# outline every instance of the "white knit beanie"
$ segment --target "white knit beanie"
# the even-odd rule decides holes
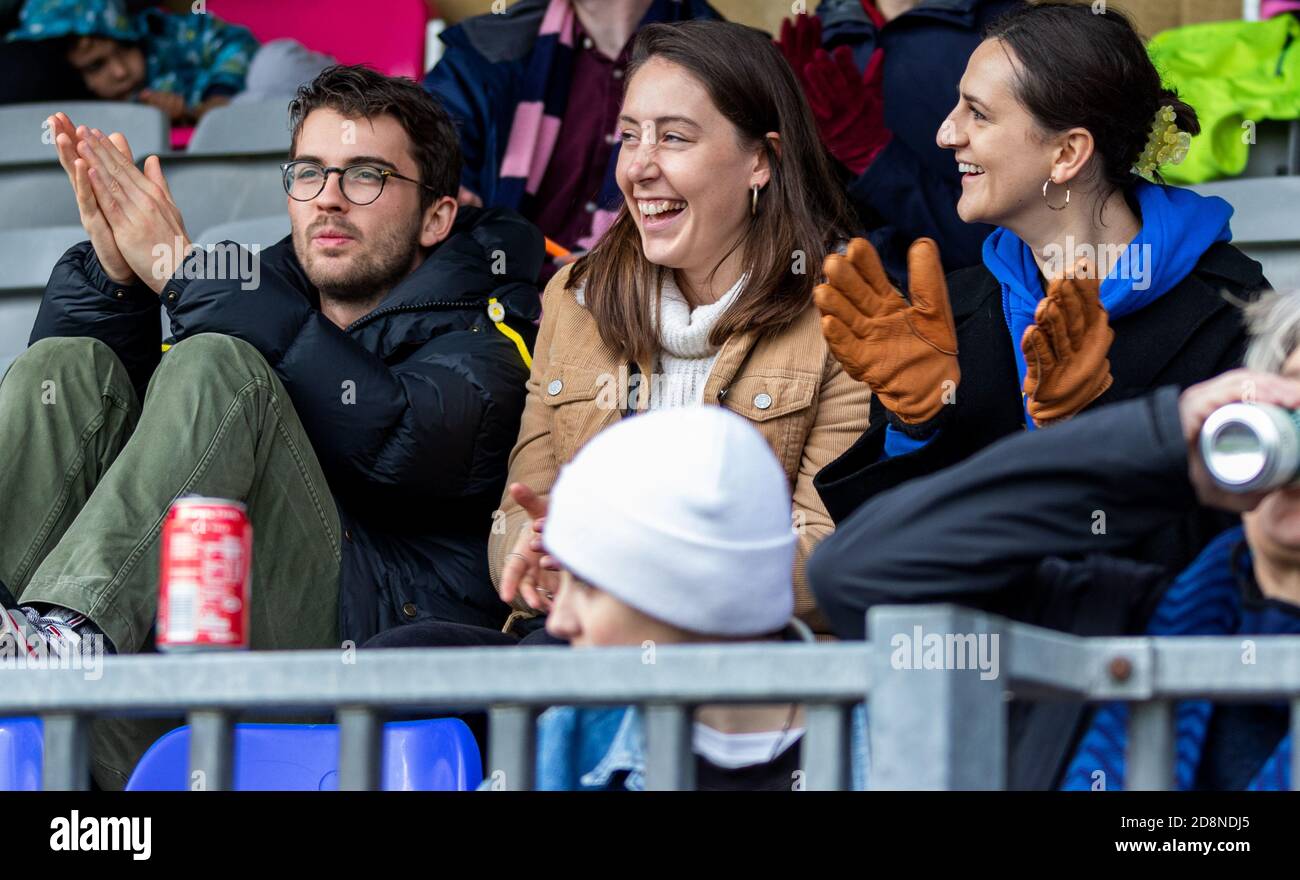
[[[625,419],[592,438],[561,471],[550,495],[543,535],[544,546],[568,571],[652,617],[695,633],[741,637],[769,634],[785,626],[793,614],[792,573],[796,540],[791,521],[791,498],[786,476],[763,437],[743,417],[711,405],[649,412]]]

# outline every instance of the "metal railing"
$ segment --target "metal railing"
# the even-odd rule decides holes
[[[1173,702],[1187,697],[1229,701],[1288,699],[1293,737],[1300,728],[1300,637],[1079,638],[954,606],[895,606],[874,608],[868,616],[869,643],[703,645],[589,650],[473,648],[105,657],[95,678],[75,669],[0,673],[0,716],[39,715],[44,719],[44,788],[75,791],[88,785],[89,721],[100,715],[183,715],[191,725],[191,771],[204,773],[206,791],[231,788],[233,725],[241,716],[335,713],[339,724],[339,788],[349,791],[379,788],[383,721],[387,715],[487,708],[490,726],[489,775],[496,787],[518,791],[533,787],[535,716],[550,705],[640,705],[645,713],[648,787],[654,789],[693,788],[692,707],[708,703],[802,702],[807,714],[802,754],[805,790],[836,790],[850,787],[850,709],[866,699],[870,714],[871,789],[1001,789],[1006,779],[1006,711],[1009,700],[1131,700],[1128,789],[1163,789],[1173,786]],[[1292,787],[1300,780],[1300,749],[1293,750]]]

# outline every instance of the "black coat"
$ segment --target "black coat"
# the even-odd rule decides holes
[[[1144,397],[1108,406],[1048,430],[1006,438],[960,465],[881,494],[838,526],[810,557],[807,574],[818,605],[840,637],[863,639],[865,612],[873,605],[952,602],[1081,636],[1139,635],[1180,568],[1141,563],[1121,556],[1154,532],[1172,527],[1199,507],[1188,478],[1187,452],[1178,411],[1178,388],[1166,387]],[[1013,702],[1008,722],[1008,788],[1055,789],[1083,731],[1088,706],[1077,701]],[[1104,531],[1094,530],[1095,510],[1107,513]]]
[[[1025,428],[1021,387],[1002,304],[1000,283],[984,266],[954,272],[947,279],[956,324],[961,378],[953,404],[945,409],[938,435],[919,451],[883,460],[886,420],[882,405],[873,398],[869,428],[851,448],[821,471],[814,482],[832,517],[839,523],[879,492],[961,462],[1000,438]],[[1206,251],[1191,274],[1149,306],[1110,322],[1116,336],[1109,355],[1114,384],[1088,408],[1137,397],[1163,385],[1186,387],[1240,365],[1247,337],[1237,303],[1254,299],[1266,285],[1260,265],[1229,244],[1219,242]],[[1223,517],[1200,509],[1184,521],[1129,550],[1136,558],[1178,568],[1185,564],[1225,525]],[[875,552],[875,541],[862,545],[865,556]]]
[[[487,313],[489,296],[506,308],[506,322],[532,344],[541,307],[536,282],[543,255],[541,234],[514,211],[461,208],[451,236],[431,251],[421,265],[391,290],[380,306],[342,331],[319,312],[319,293],[307,279],[288,238],[260,254],[260,283],[253,291],[242,290],[235,272],[187,281],[178,274],[162,293],[176,340],[200,333],[223,333],[245,340],[261,352],[286,387],[339,507],[344,539],[340,587],[340,637],[360,642],[383,629],[411,621],[444,620],[499,627],[509,611],[493,590],[487,567],[486,544],[522,413],[528,372],[517,346],[495,328]],[[90,335],[108,344],[124,363],[141,393],[160,357],[159,297],[142,284],[124,289],[108,281],[88,242],[73,247],[53,269],[31,338]],[[344,397],[349,380],[356,395]]]

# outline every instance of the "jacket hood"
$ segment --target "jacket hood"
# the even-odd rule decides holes
[[[1142,228],[1101,284],[1100,300],[1113,320],[1140,310],[1173,289],[1192,272],[1206,251],[1217,242],[1231,240],[1230,219],[1234,209],[1222,198],[1201,196],[1189,190],[1143,183],[1134,190],[1140,208]],[[1034,310],[1045,293],[1031,249],[1012,231],[999,227],[986,239],[983,248],[984,263],[1002,287],[1004,306],[1019,374],[1023,382],[1025,366],[1019,343],[1026,329],[1033,321]]]
[[[6,37],[11,41],[26,40],[37,41],[73,36],[101,36],[128,43],[136,42],[145,35],[140,21],[131,15],[122,0],[27,0],[22,9],[19,26]]]

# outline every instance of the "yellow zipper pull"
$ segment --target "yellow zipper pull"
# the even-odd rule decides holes
[[[527,368],[532,369],[532,358],[528,351],[526,343],[519,333],[504,323],[506,312],[505,307],[493,296],[488,302],[487,314],[499,331],[513,342],[518,350]]]

